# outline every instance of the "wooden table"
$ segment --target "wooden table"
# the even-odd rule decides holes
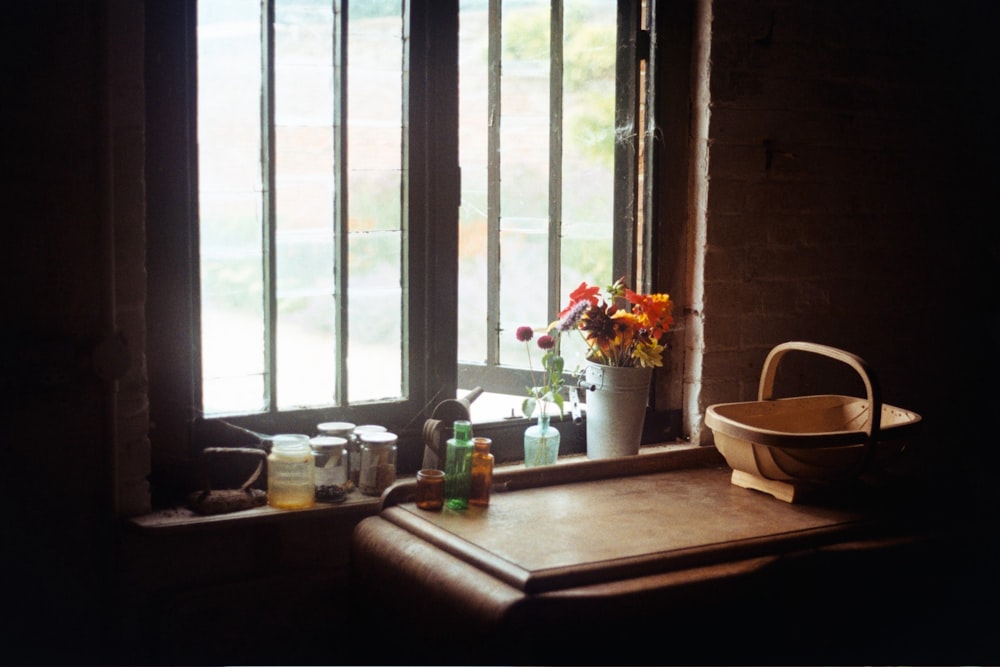
[[[392,490],[380,515],[361,521],[354,534],[352,559],[360,602],[375,622],[385,621],[411,639],[401,658],[422,662],[612,662],[728,662],[725,658],[775,659],[774,646],[801,652],[830,633],[843,642],[860,615],[852,606],[849,625],[836,624],[838,603],[886,580],[880,568],[896,569],[895,558],[926,537],[898,530],[899,506],[868,494],[844,493],[821,505],[794,505],[730,484],[730,470],[708,448],[681,456],[644,456],[559,470],[523,469],[498,472],[490,507],[426,513],[410,502],[412,486]],[[824,627],[809,629],[810,614]]]

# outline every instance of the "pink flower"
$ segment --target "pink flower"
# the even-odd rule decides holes
[[[538,348],[545,350],[552,349],[555,345],[555,339],[550,335],[546,334],[539,337],[537,341]]]
[[[533,337],[533,329],[529,326],[519,326],[516,330],[516,337],[518,341],[522,342],[526,342],[530,341]]]

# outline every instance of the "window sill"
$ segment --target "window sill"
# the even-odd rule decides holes
[[[198,527],[205,527],[253,523],[264,523],[289,520],[296,517],[314,519],[326,517],[346,518],[356,514],[358,518],[378,513],[381,501],[379,497],[366,496],[356,491],[347,496],[342,503],[317,503],[313,507],[293,510],[276,509],[267,505],[234,512],[212,515],[201,515],[183,506],[161,510],[129,519],[129,524],[142,530],[187,529]]]
[[[377,513],[385,506],[399,502],[412,495],[415,485],[414,476],[401,477],[382,497],[366,496],[355,490],[341,504],[319,503],[310,508],[291,510],[277,509],[266,505],[255,508],[217,515],[201,515],[183,506],[161,510],[129,519],[128,524],[142,530],[182,530],[286,521],[298,519],[360,519]],[[523,482],[534,484],[558,484],[592,477],[594,469],[600,469],[603,476],[613,473],[616,468],[608,466],[607,462],[593,462],[583,454],[567,454],[559,457],[555,465],[526,469],[520,461],[497,465],[494,477],[495,492],[511,491]],[[632,470],[654,465],[659,469],[665,466],[685,467],[723,461],[714,447],[703,447],[686,443],[677,442],[655,444],[642,447],[638,456],[621,459],[620,468]]]

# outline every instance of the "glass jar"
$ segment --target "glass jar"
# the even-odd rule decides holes
[[[317,435],[324,436],[341,437],[347,439],[345,466],[349,481],[351,479],[350,454],[351,450],[357,448],[355,443],[353,443],[353,434],[356,427],[354,423],[343,421],[331,421],[317,424]],[[356,481],[352,485],[348,485],[347,492],[356,487]]]
[[[312,507],[315,503],[314,465],[309,436],[294,434],[281,434],[273,436],[271,450],[267,460],[268,502],[273,508],[290,509]]]
[[[347,495],[348,467],[347,439],[343,437],[321,435],[310,439],[314,460],[314,480],[316,496],[316,500],[326,502],[342,502]]]
[[[359,478],[362,464],[361,459],[361,436],[367,432],[387,432],[386,427],[380,425],[370,424],[356,426],[353,430],[348,444],[349,458],[349,468],[350,480],[355,487],[360,487],[360,482]]]
[[[397,435],[384,431],[369,431],[361,433],[360,444],[360,470],[358,487],[363,494],[377,496],[382,494],[396,480]]]
[[[444,489],[445,475],[444,471],[437,469],[422,469],[417,472],[416,479],[416,506],[422,510],[437,511],[442,509],[444,501]]]
[[[471,477],[469,497],[469,504],[473,506],[488,506],[490,497],[494,460],[494,455],[490,453],[491,439],[482,437],[477,437],[472,439],[473,447],[471,466]]]

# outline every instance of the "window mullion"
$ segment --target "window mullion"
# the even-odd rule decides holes
[[[640,16],[635,0],[618,0],[615,125],[614,188],[614,219],[613,278],[624,277],[628,284],[635,286],[638,258],[636,254],[637,240],[637,173],[636,166],[639,136],[638,120],[637,61],[637,35]]]
[[[488,55],[489,68],[488,95],[488,136],[487,177],[488,183],[487,206],[487,309],[487,367],[493,367],[499,363],[500,310],[499,296],[500,292],[500,125],[501,99],[501,33],[502,27],[501,0],[489,0]]]
[[[269,412],[277,411],[277,299],[276,240],[275,160],[274,75],[274,0],[263,0],[262,33],[262,56],[261,129],[262,137],[261,146],[263,231],[262,235],[263,253],[263,265],[264,307],[265,401]]]
[[[563,111],[563,5],[562,0],[551,0],[550,41],[550,73],[549,170],[549,204],[547,317],[550,322],[560,309],[561,277],[562,199],[562,143]]]
[[[655,133],[654,83],[655,79],[652,52],[654,3],[642,1],[638,28],[637,65],[639,69],[637,74],[639,103],[640,153],[637,163],[637,186],[640,209],[638,213],[638,238],[640,242],[635,286],[641,292],[653,292],[656,287],[652,251],[655,240],[655,226],[653,222],[653,190],[652,185],[654,181],[653,140]]]
[[[348,217],[347,128],[346,116],[347,104],[347,0],[333,0],[334,11],[332,48],[333,70],[333,148],[334,194],[332,227],[333,241],[333,264],[335,299],[334,323],[335,337],[335,366],[337,370],[335,381],[336,404],[344,405],[349,402],[347,357],[348,343],[347,335],[348,319],[348,279],[347,262],[349,243],[347,221]]]

